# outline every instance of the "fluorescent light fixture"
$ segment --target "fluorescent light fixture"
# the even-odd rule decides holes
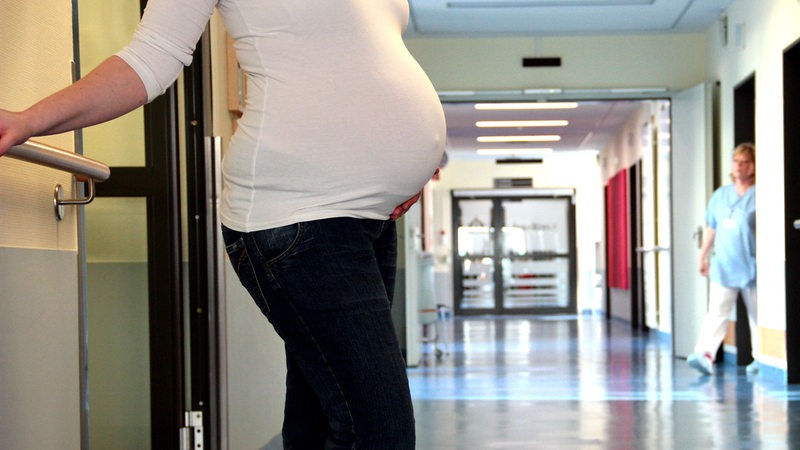
[[[553,94],[563,94],[563,88],[527,88],[522,91],[524,95],[532,95]]]
[[[578,107],[578,102],[512,102],[510,103],[476,103],[473,107],[477,110],[543,110],[566,109],[573,109]]]
[[[464,90],[455,90],[451,91],[437,91],[438,96],[472,96],[476,95],[476,91]]]
[[[566,126],[570,123],[566,120],[518,120],[514,121],[477,121],[475,125],[480,128],[492,128],[515,127],[561,127]]]
[[[490,156],[516,156],[545,155],[553,152],[553,148],[523,148],[513,149],[505,148],[507,149],[499,148],[487,148],[485,149],[478,149],[476,154]]]
[[[613,6],[646,5],[653,4],[655,0],[511,0],[509,1],[463,0],[461,1],[451,1],[446,3],[447,8],[511,8],[556,7],[580,7]]]
[[[555,142],[561,140],[561,136],[557,135],[515,135],[511,136],[481,136],[477,138],[477,142],[491,143],[514,142]]]
[[[620,94],[625,94],[630,93],[634,94],[657,93],[666,92],[668,89],[661,87],[655,87],[651,88],[616,88],[610,89],[611,93]]]

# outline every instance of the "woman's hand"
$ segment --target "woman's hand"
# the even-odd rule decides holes
[[[708,277],[709,273],[709,261],[705,258],[701,258],[699,264],[699,271],[702,276],[707,277]]]
[[[4,155],[11,147],[23,143],[29,139],[31,135],[31,131],[22,118],[22,114],[3,110],[0,110],[0,156]]]
[[[715,229],[706,226],[703,235],[703,240],[700,251],[699,260],[699,271],[702,276],[708,277],[709,273],[710,261],[711,254],[713,250],[713,246],[715,238]]]
[[[422,191],[416,194],[408,200],[396,207],[390,216],[390,220],[395,221],[406,213],[419,199],[421,197]]]
[[[409,199],[400,205],[396,207],[390,216],[390,220],[394,221],[402,216],[418,201],[422,194],[422,190]],[[440,171],[438,167],[432,177],[432,178],[436,177]]]

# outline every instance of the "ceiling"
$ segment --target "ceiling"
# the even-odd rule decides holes
[[[406,36],[433,38],[442,37],[541,36],[645,34],[704,32],[718,20],[734,0],[409,0],[412,15]],[[487,158],[475,155],[478,148],[552,148],[555,152],[602,149],[607,141],[641,104],[635,100],[611,101],[580,101],[577,108],[565,110],[525,111],[480,111],[475,109],[472,102],[465,102],[456,95],[451,97],[443,95],[444,108],[448,126],[448,152],[453,159]],[[568,120],[569,126],[525,128],[476,128],[475,123],[480,120],[535,120]],[[530,144],[514,143],[478,143],[476,137],[501,134],[547,135],[560,134],[560,141]]]
[[[642,101],[636,100],[615,100],[613,101],[584,101],[572,103],[576,107],[568,109],[522,110],[477,110],[474,102],[443,102],[448,131],[447,142],[447,152],[452,159],[536,159],[556,152],[601,150],[606,143],[637,109]],[[569,125],[547,126],[519,126],[483,128],[476,127],[477,121],[524,121],[549,120],[566,121]],[[558,136],[558,141],[532,142],[478,142],[479,137],[497,137],[499,136],[535,136]],[[505,153],[484,155],[478,154],[478,150],[497,152],[504,149]]]
[[[482,35],[526,35],[535,36],[593,34],[702,32],[706,30],[734,0],[409,0],[411,18],[408,33],[426,35],[457,34],[473,36]]]

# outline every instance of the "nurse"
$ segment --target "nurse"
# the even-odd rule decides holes
[[[689,365],[703,374],[710,375],[714,373],[714,357],[725,335],[728,321],[738,296],[741,292],[746,306],[751,333],[753,361],[745,370],[750,375],[759,372],[756,289],[755,206],[755,146],[750,143],[742,143],[734,149],[731,177],[733,182],[717,189],[710,199],[706,216],[706,227],[699,260],[700,273],[710,278],[709,305],[694,352],[686,359]]]

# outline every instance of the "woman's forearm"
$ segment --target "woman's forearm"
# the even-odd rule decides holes
[[[61,133],[101,123],[123,115],[146,103],[147,95],[143,83],[134,70],[120,58],[112,55],[79,81],[35,104],[21,113],[23,122],[29,127],[28,137]]]

